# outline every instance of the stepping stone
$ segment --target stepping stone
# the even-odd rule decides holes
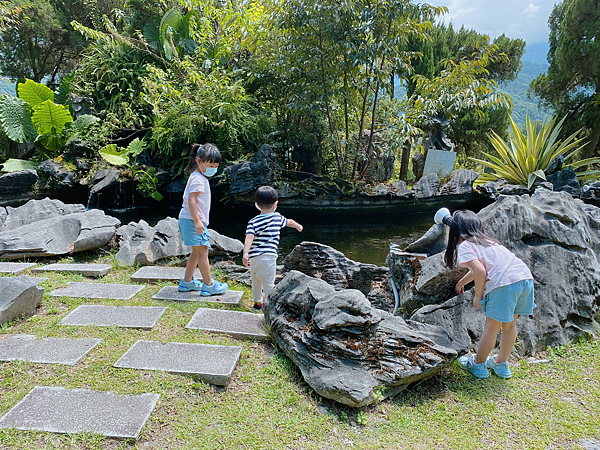
[[[67,288],[59,289],[52,291],[50,295],[56,297],[66,296],[69,297],[80,297],[102,299],[130,299],[146,286],[100,283],[69,282]]]
[[[35,263],[24,263],[4,262],[0,262],[0,273],[4,273],[15,274],[19,273],[29,268],[38,265]]]
[[[59,272],[76,273],[88,277],[100,277],[112,270],[112,266],[104,264],[51,264],[46,266],[38,267],[32,270],[33,273],[52,272]]]
[[[6,339],[0,341],[0,361],[5,361],[20,360],[41,363],[74,365],[80,361],[83,357],[99,343],[102,339],[72,339],[58,338],[38,339],[33,335],[14,335]]]
[[[242,348],[238,346],[228,346],[171,342],[166,344],[154,341],[147,341],[139,340],[115,363],[114,367],[155,370],[160,370],[175,373],[192,374],[198,378],[209,383],[223,386],[227,385],[239,360]]]
[[[62,319],[60,325],[83,326],[93,325],[102,326],[117,326],[125,328],[133,328],[152,329],[156,324],[161,315],[166,311],[167,307],[123,307],[96,305],[81,305],[74,310]]]
[[[111,392],[102,392],[85,389],[74,389],[70,390],[60,387],[44,387],[36,386],[14,407],[0,419],[0,428],[14,428],[22,430],[35,430],[58,433],[70,433],[91,432],[114,438],[129,439],[137,439],[143,426],[149,418],[158,400],[161,395],[148,393],[137,395],[117,395]]]
[[[144,266],[135,273],[130,278],[132,282],[144,282],[174,281],[179,282],[184,275],[185,271],[184,267],[147,266],[146,266]],[[197,268],[194,274],[195,279],[201,280],[202,276]]]
[[[201,308],[199,308],[185,328],[191,329],[198,329],[221,333],[228,334],[237,339],[255,339],[259,341],[265,342],[269,340],[264,327],[264,318],[263,314],[255,314],[247,312],[242,312]]]
[[[177,286],[165,286],[157,293],[152,297],[153,299],[179,301],[193,301],[216,302],[225,304],[238,305],[240,302],[243,295],[242,291],[227,290],[222,294],[210,296],[201,296],[199,291],[179,292]]]

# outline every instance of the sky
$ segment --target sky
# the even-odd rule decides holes
[[[446,6],[450,9],[443,22],[452,22],[455,28],[459,28],[463,24],[466,28],[473,29],[480,33],[488,35],[492,39],[504,33],[511,39],[519,38],[525,40],[528,45],[547,42],[549,33],[548,24],[548,19],[555,3],[559,4],[560,0],[423,0],[418,3],[428,3],[435,6]]]

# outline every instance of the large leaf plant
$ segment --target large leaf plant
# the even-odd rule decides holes
[[[34,142],[38,148],[41,147],[54,152],[60,150],[64,144],[64,129],[73,122],[73,117],[68,107],[54,102],[54,92],[46,86],[28,79],[17,83],[17,98],[6,94],[0,97],[0,124],[9,139],[17,143]]]
[[[510,183],[525,185],[530,189],[538,178],[546,180],[545,170],[555,158],[561,154],[565,157],[566,166],[575,169],[600,163],[600,158],[591,158],[575,161],[576,156],[585,144],[582,139],[577,138],[579,131],[562,140],[558,139],[565,117],[556,123],[557,118],[554,116],[540,127],[527,115],[525,134],[521,131],[512,118],[509,116],[512,132],[509,142],[504,141],[499,135],[492,131],[489,136],[491,142],[498,155],[496,156],[484,153],[488,160],[469,158],[493,170],[495,172],[481,174],[477,180],[477,185],[502,178]],[[596,170],[589,170],[584,172],[576,172],[579,180],[597,176],[600,172]]]

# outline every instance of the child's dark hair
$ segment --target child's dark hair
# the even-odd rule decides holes
[[[262,186],[257,189],[255,196],[255,202],[261,207],[267,208],[271,206],[278,201],[278,195],[277,191],[273,188],[269,186]]]
[[[455,212],[452,216],[452,222],[450,226],[447,248],[444,259],[447,266],[452,269],[456,266],[457,260],[457,248],[461,237],[464,240],[472,242],[479,245],[488,246],[499,243],[496,239],[488,237],[484,233],[482,222],[474,212],[469,210],[461,210]]]
[[[221,155],[216,145],[209,143],[202,145],[194,143],[190,147],[188,164],[184,170],[185,173],[187,174],[191,173],[195,171],[197,167],[197,158],[204,162],[215,163],[221,163],[222,159]]]

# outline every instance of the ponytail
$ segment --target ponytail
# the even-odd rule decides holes
[[[221,163],[222,159],[221,155],[216,145],[208,143],[203,145],[195,143],[191,144],[188,156],[188,163],[183,173],[189,174],[195,171],[197,167],[197,158],[204,162],[215,163]]]

